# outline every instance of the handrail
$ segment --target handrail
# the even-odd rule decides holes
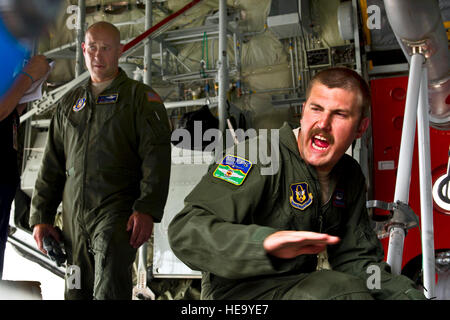
[[[165,18],[150,28],[146,31],[135,38],[128,43],[124,45],[123,49],[123,53],[124,52],[128,50],[146,38],[151,34],[157,30],[162,26],[167,24],[169,22],[176,18],[190,9],[203,0],[193,0],[185,6],[179,10]]]

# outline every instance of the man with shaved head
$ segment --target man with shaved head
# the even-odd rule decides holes
[[[97,22],[87,29],[82,49],[90,78],[66,95],[58,105],[50,125],[47,144],[33,195],[30,222],[34,237],[40,250],[45,253],[43,246],[44,237],[50,236],[64,243],[67,254],[67,265],[80,272],[77,280],[74,274],[67,274],[65,293],[65,299],[130,299],[132,294],[132,267],[138,247],[148,240],[152,233],[153,223],[161,220],[167,196],[170,172],[170,126],[164,105],[160,97],[150,87],[129,78],[118,65],[122,51],[119,29],[107,22]],[[61,200],[63,226],[61,234],[54,226],[55,215]]]

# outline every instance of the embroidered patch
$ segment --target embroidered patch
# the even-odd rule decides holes
[[[109,104],[116,103],[118,100],[118,94],[110,94],[108,95],[102,95],[98,96],[96,103],[97,104]]]
[[[249,171],[252,166],[251,162],[245,159],[231,155],[226,155],[222,161],[215,170],[213,174],[214,177],[221,179],[235,185],[241,185],[244,181]]]
[[[162,102],[162,100],[159,96],[159,95],[153,92],[149,91],[148,93],[147,91],[147,100],[150,102]]]
[[[303,183],[296,183],[291,185],[290,188],[291,194],[290,198],[290,202],[293,207],[297,209],[303,210],[305,209],[312,203],[313,197],[312,193],[309,192],[309,187],[307,183],[305,182],[301,182]]]
[[[345,207],[345,201],[344,194],[344,190],[340,189],[336,189],[333,196],[333,205],[337,207]]]
[[[84,108],[86,104],[86,98],[80,98],[82,99],[77,100],[76,104],[73,107],[73,111],[77,112]]]

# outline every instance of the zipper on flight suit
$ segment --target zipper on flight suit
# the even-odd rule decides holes
[[[328,204],[330,201],[332,197],[332,195],[330,194],[326,202],[320,206],[319,211],[320,209],[319,220],[319,233],[322,233],[323,229],[323,221],[324,209]]]
[[[333,196],[335,190],[336,184],[331,182],[330,183],[328,197],[325,203],[323,203],[320,207],[319,222],[319,233],[322,233],[323,227],[323,221],[324,209],[328,204],[331,200]],[[321,192],[320,187],[320,183],[315,182],[316,188],[318,188]],[[319,187],[318,185],[319,183]]]
[[[85,213],[86,208],[85,207],[86,200],[85,202],[85,192],[87,165],[87,159],[90,131],[91,125],[91,121],[94,110],[93,109],[93,104],[91,93],[87,88],[86,90],[86,94],[88,98],[90,109],[89,107],[89,111],[86,122],[86,138],[84,150],[83,171],[82,184],[81,188],[82,200],[81,212]],[[84,221],[84,216],[83,219]]]
[[[319,217],[319,233],[322,233],[323,223],[323,213],[321,207],[320,209],[320,213],[318,219]]]
[[[323,212],[322,207],[325,206],[321,204],[321,191],[319,182],[314,180],[314,183],[316,194],[319,197],[318,202],[319,203],[317,206],[317,218],[319,222],[319,228],[318,232],[321,233],[322,233],[323,225]]]

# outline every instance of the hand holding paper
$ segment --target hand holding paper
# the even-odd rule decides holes
[[[23,71],[27,74],[31,76],[34,81],[29,89],[24,94],[19,102],[19,104],[25,103],[40,99],[42,96],[42,85],[47,78],[51,71],[54,65],[53,61],[48,64],[45,57],[43,56],[34,56],[30,61],[25,67]],[[45,59],[43,62],[39,60]]]

